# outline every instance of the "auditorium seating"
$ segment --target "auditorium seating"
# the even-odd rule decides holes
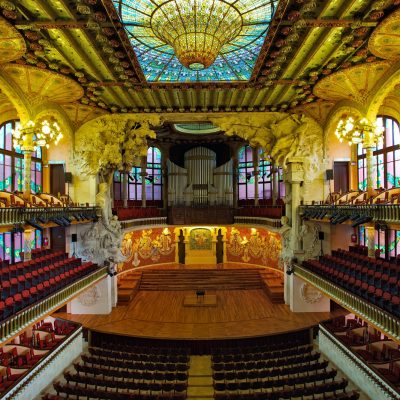
[[[50,253],[46,250],[41,249],[37,252],[34,252],[34,257],[32,260],[20,262],[16,264],[10,264],[6,261],[0,261],[0,321],[8,318],[19,311],[70,284],[80,278],[96,270],[98,265],[88,262],[82,263],[81,259],[67,256],[69,255],[61,251]]]
[[[240,208],[236,210],[235,215],[239,216],[258,217],[276,219],[280,219],[284,214],[284,206],[280,205],[273,206],[257,207],[250,207]]]
[[[168,350],[143,346],[138,347],[111,343],[102,347],[89,347],[88,353],[81,355],[81,362],[74,364],[75,372],[68,371],[64,372],[65,385],[55,381],[54,386],[58,396],[84,396],[89,399],[93,398],[98,399],[171,399],[182,400],[186,398],[189,362],[189,358],[184,349]],[[58,398],[46,395],[44,399],[51,399]]]
[[[10,342],[0,347],[0,396],[10,389],[38,363],[50,355],[51,351],[70,336],[80,325],[69,321],[48,317],[43,320],[36,323],[33,327],[26,330],[21,333]]]
[[[351,351],[390,384],[400,388],[400,345],[378,331],[374,328],[369,326],[366,322],[361,320],[361,318],[350,315],[336,318],[330,321],[324,322],[323,326],[327,329]]]
[[[307,260],[302,263],[303,267],[322,277],[331,281],[338,285],[363,298],[397,317],[400,317],[400,265],[380,259],[373,258],[357,253],[340,249],[332,251],[332,255],[328,255],[320,256],[318,260]]]
[[[287,341],[274,346],[251,346],[226,349],[222,352],[216,349],[212,357],[213,378],[215,394],[215,399],[283,399],[300,398],[304,396],[314,396],[311,398],[329,398],[358,399],[358,392],[345,393],[348,382],[344,379],[337,379],[337,370],[328,368],[329,362],[322,359],[320,353],[313,350],[312,345],[303,341]]]
[[[137,208],[119,208],[116,210],[117,214],[119,220],[126,220],[135,219],[148,218],[161,217],[162,215],[162,210],[159,209],[154,207],[145,207],[143,208],[139,207]]]

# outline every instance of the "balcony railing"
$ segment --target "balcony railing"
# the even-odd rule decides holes
[[[254,225],[252,224],[268,226],[275,228],[279,228],[282,226],[281,221],[280,219],[276,219],[266,218],[251,216],[252,217],[246,216],[234,216],[234,223],[237,224],[244,224],[248,225],[249,224]]]
[[[378,307],[368,302],[364,299],[311,272],[299,265],[295,265],[294,274],[305,281],[311,284],[339,304],[351,312],[359,316],[395,340],[400,340],[400,320],[393,315],[390,314]]]
[[[167,223],[167,217],[151,217],[153,218],[148,218],[134,219],[125,221],[121,221],[122,230],[123,229],[128,229],[142,226],[161,225],[166,225]]]
[[[39,223],[51,221],[52,218],[65,217],[71,217],[77,220],[85,218],[92,219],[96,215],[97,207],[77,207],[34,207],[30,208],[14,207],[0,208],[0,226],[16,224],[22,224],[26,221],[36,221]]]
[[[69,285],[57,292],[43,299],[11,316],[0,324],[0,344],[1,344],[16,334],[21,330],[29,326],[60,307],[65,303],[87,288],[94,283],[107,276],[107,268],[103,267],[92,273]]]
[[[400,220],[400,204],[373,204],[369,205],[312,205],[300,206],[300,213],[302,214],[306,213],[306,215],[319,212],[319,216],[315,217],[319,220],[321,216],[328,218],[337,213],[340,212],[341,215],[351,217],[357,216],[364,217],[370,217],[374,221],[392,222]]]

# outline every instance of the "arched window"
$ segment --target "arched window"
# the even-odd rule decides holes
[[[250,146],[246,145],[239,150],[238,159],[238,199],[240,200],[255,199],[255,186],[254,167],[253,150]],[[260,150],[258,168],[259,172],[258,179],[258,196],[260,200],[268,200],[272,199],[273,189],[273,170],[271,162],[268,157],[263,156],[262,150]],[[283,175],[282,168],[278,167],[278,177],[279,181],[278,188],[278,198],[283,197],[285,193],[284,190]]]
[[[11,192],[16,191],[20,192],[23,191],[23,181],[24,157],[20,148],[13,149],[12,133],[12,129],[14,129],[19,125],[19,121],[14,120],[3,123],[0,127],[0,190],[5,190]],[[42,156],[40,147],[32,154],[31,165],[31,190],[34,194],[42,191]]]
[[[253,154],[253,150],[250,146],[246,145],[239,149],[238,158],[238,200],[254,199],[255,194],[254,183],[254,175]]]
[[[373,153],[373,160],[374,169],[376,172],[374,176],[374,187],[377,188],[381,187],[385,188],[400,187],[400,131],[398,122],[393,118],[382,116],[377,119],[378,125],[385,127],[384,139],[381,145],[377,146]],[[366,156],[365,151],[360,144],[358,146],[358,185],[360,190],[365,190],[367,185]]]
[[[154,147],[149,147],[147,154],[147,161],[145,182],[146,192],[146,200],[162,200],[162,171],[161,156],[161,152],[158,148]]]

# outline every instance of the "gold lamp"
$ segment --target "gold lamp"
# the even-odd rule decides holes
[[[229,3],[223,0],[167,0],[160,3],[151,15],[151,28],[156,36],[163,42],[172,46],[177,57],[183,66],[192,70],[201,70],[207,68],[213,64],[224,44],[228,43],[240,34],[243,26],[243,19],[241,14],[235,6],[235,2]]]

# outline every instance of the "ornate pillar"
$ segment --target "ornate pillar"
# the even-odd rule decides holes
[[[252,149],[253,151],[253,157],[254,177],[254,205],[257,206],[259,205],[259,187],[258,183],[259,175],[259,148],[257,147]]]
[[[304,181],[303,157],[293,157],[288,160],[287,173],[288,180],[291,184],[291,223],[292,229],[291,233],[292,237],[291,236],[292,249],[295,251],[300,249],[299,227],[298,208],[300,205],[300,183]]]
[[[26,201],[30,201],[31,187],[31,155],[34,150],[33,137],[33,133],[26,133],[23,138],[23,144],[21,148],[24,155],[24,171],[23,196]]]
[[[147,175],[146,169],[147,165],[147,156],[143,156],[141,159],[141,172],[140,174],[142,178],[142,207],[146,207],[146,185],[145,178]]]
[[[232,170],[233,168],[232,175],[232,189],[233,199],[233,208],[237,208],[238,204],[238,155],[237,148],[236,146],[232,148]]]
[[[374,226],[365,226],[366,232],[367,243],[368,251],[368,256],[371,257],[375,257],[375,230]]]
[[[366,157],[367,177],[367,190],[368,196],[373,196],[374,192],[373,181],[374,174],[373,159],[373,147],[366,147]]]
[[[276,205],[279,193],[279,171],[278,167],[274,164],[271,166],[272,180],[272,201],[273,205]]]
[[[169,152],[168,149],[163,148],[161,149],[162,153],[162,192],[163,208],[167,210],[168,204],[168,190],[169,186],[167,161]]]
[[[31,260],[31,238],[32,230],[30,229],[24,229],[23,235],[24,241],[24,249],[23,247],[24,253],[24,257],[23,261]]]
[[[128,179],[129,173],[124,171],[124,172],[120,173],[122,174],[122,182],[121,180],[122,188],[122,192],[123,208],[127,208],[128,206]]]

